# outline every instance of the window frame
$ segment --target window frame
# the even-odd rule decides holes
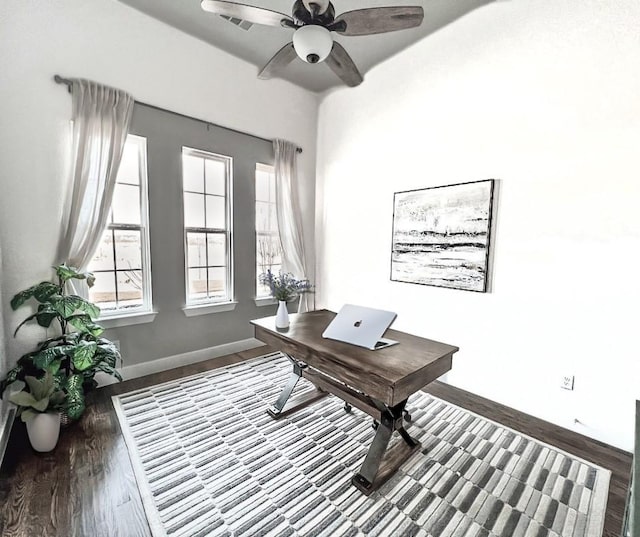
[[[107,222],[102,236],[109,230],[112,234],[112,244],[114,259],[113,270],[95,270],[93,274],[115,273],[115,283],[116,305],[118,292],[117,273],[127,271],[117,269],[115,250],[115,231],[140,231],[142,289],[142,303],[139,307],[118,308],[111,310],[101,310],[98,322],[129,318],[137,318],[144,319],[139,322],[151,322],[155,317],[153,307],[152,280],[152,273],[150,249],[148,173],[148,165],[147,138],[136,134],[128,133],[124,144],[134,141],[138,150],[140,201],[140,224],[127,224]],[[110,206],[110,214],[114,209]]]
[[[254,220],[255,250],[255,268],[256,278],[254,290],[255,295],[254,300],[257,306],[273,304],[277,302],[269,293],[265,294],[259,294],[259,281],[257,276],[259,267],[258,252],[259,237],[262,235],[277,237],[279,244],[280,242],[280,237],[279,224],[277,220],[277,200],[265,202],[266,201],[257,199],[257,187],[254,196],[254,210],[259,202],[273,204],[276,210],[276,231],[264,231],[260,232],[257,228],[257,210],[255,211]],[[255,167],[254,178],[254,184],[255,186],[257,173],[261,172],[273,175],[275,182],[275,166],[271,164],[266,164],[257,162]],[[282,267],[282,245],[280,244],[280,254],[281,260],[280,267]]]
[[[186,316],[210,313],[221,311],[228,311],[236,305],[235,296],[233,241],[233,157],[209,151],[183,145],[181,149],[181,173],[182,211],[184,265],[185,303],[183,310]],[[185,155],[206,159],[221,161],[225,166],[225,217],[226,229],[203,227],[186,226],[185,217],[185,193],[195,193],[203,196],[205,205],[204,212],[206,225],[206,177],[203,176],[205,192],[196,192],[189,190],[185,190],[184,169],[184,163],[183,159]],[[227,295],[222,299],[215,299],[208,296],[204,299],[190,300],[189,285],[189,270],[193,268],[208,270],[208,246],[207,235],[224,235],[226,239],[225,257],[226,265],[226,283]],[[188,237],[189,233],[204,233],[207,255],[207,266],[201,267],[189,267]]]

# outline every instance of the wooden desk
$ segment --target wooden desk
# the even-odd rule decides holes
[[[374,351],[344,343],[323,338],[321,334],[336,314],[326,309],[291,316],[291,323],[287,332],[275,329],[275,317],[268,317],[251,321],[257,339],[283,352],[293,363],[293,372],[281,395],[268,412],[276,419],[295,411],[331,393],[344,400],[347,413],[354,406],[372,416],[375,420],[376,434],[361,469],[351,482],[367,495],[381,486],[421,445],[404,429],[404,420],[411,421],[405,410],[408,397],[451,369],[453,354],[458,351],[457,347],[388,329],[384,337],[396,340],[400,344]],[[316,386],[317,390],[300,399],[288,400],[300,378],[305,378]],[[403,440],[386,450],[394,432],[398,432]]]

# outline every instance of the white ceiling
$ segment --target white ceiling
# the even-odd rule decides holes
[[[205,12],[200,7],[200,0],[119,0],[124,3],[174,27],[256,65],[256,74],[282,46],[291,41],[293,30],[282,28],[254,25],[248,30],[244,30],[214,14]],[[370,7],[408,5],[422,5],[426,15],[421,26],[413,29],[369,36],[347,37],[333,34],[335,40],[340,42],[351,56],[366,80],[366,73],[374,66],[476,8],[492,2],[494,0],[332,0],[337,15],[345,11]],[[322,92],[343,84],[325,64],[310,65],[296,58],[283,72],[282,78],[314,92]],[[241,0],[247,4],[262,7],[290,15],[294,0]]]

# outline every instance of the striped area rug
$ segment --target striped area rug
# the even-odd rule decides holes
[[[604,469],[419,391],[409,400],[409,407],[413,421],[408,430],[424,446],[380,489],[367,498],[349,483],[361,464],[374,435],[369,416],[356,410],[347,415],[340,400],[331,396],[285,419],[274,421],[266,414],[266,407],[275,400],[290,373],[290,363],[278,353],[118,396],[113,399],[132,462],[153,537],[258,536],[336,536],[531,537],[599,537],[602,533],[610,473]],[[305,380],[297,390],[311,389]]]

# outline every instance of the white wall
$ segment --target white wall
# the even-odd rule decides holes
[[[319,113],[317,200],[319,298],[322,305],[335,309],[346,301],[397,310],[396,328],[460,346],[447,382],[628,450],[632,449],[634,398],[639,395],[638,322],[640,247],[640,161],[640,4],[635,0],[538,0],[511,0],[482,7],[369,72],[360,88],[335,91],[324,98]],[[389,276],[393,192],[488,178],[500,179],[493,293],[483,294],[391,282]],[[558,387],[563,373],[576,375],[575,392],[563,391]]]
[[[24,310],[17,315],[10,312],[7,301],[16,292],[42,279],[52,278],[50,265],[54,262],[62,216],[66,172],[71,99],[65,87],[54,84],[53,75],[88,78],[126,90],[138,100],[267,138],[279,137],[291,140],[305,149],[300,159],[302,205],[306,241],[310,244],[314,237],[315,153],[318,96],[278,79],[267,82],[258,80],[256,67],[192,38],[114,0],[59,0],[52,2],[37,0],[4,0],[0,6],[0,237],[5,259],[3,274],[5,324],[9,335],[24,315]],[[33,339],[42,338],[42,330],[33,328],[8,341],[11,360],[32,347]],[[310,251],[310,267],[314,260]]]

